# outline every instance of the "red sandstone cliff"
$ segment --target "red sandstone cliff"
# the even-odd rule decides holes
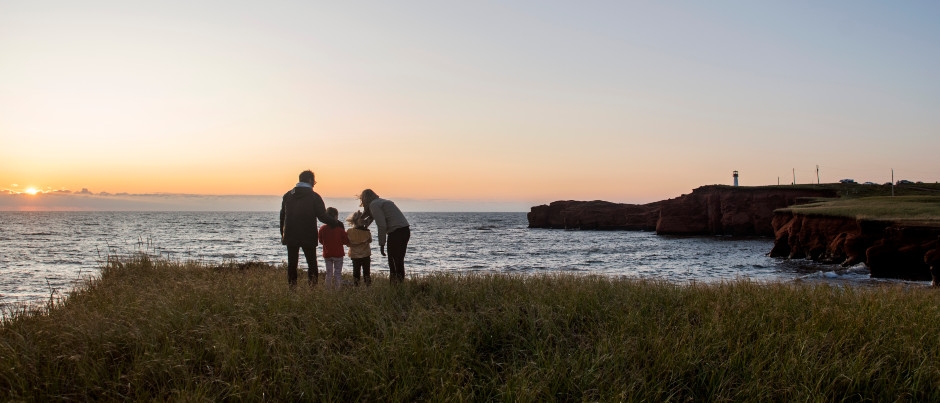
[[[930,267],[940,263],[938,248],[940,231],[936,226],[898,223],[837,217],[795,214],[788,211],[775,212],[773,223],[775,234],[775,245],[770,253],[771,257],[803,258],[830,263],[840,263],[845,266],[864,262],[870,270],[873,278],[895,278],[915,280],[931,280]]]
[[[558,201],[550,204],[533,207],[528,215],[529,228],[606,229],[655,230],[658,234],[681,235],[698,235],[773,236],[774,232],[771,223],[774,210],[794,204],[801,198],[836,197],[834,190],[781,187],[737,187],[713,185],[696,188],[692,193],[672,199],[643,205],[622,204],[599,201],[584,202],[578,201]]]
[[[557,201],[547,205],[532,207],[528,214],[529,228],[592,229],[645,230],[654,230],[659,215],[658,202],[644,205],[622,204],[603,201]]]
[[[905,224],[849,218],[798,215],[787,211],[774,211],[797,203],[803,199],[838,196],[833,189],[790,188],[785,186],[751,187],[735,187],[715,185],[697,188],[690,194],[667,200],[643,205],[622,204],[600,201],[557,201],[550,204],[532,207],[528,214],[529,228],[656,230],[657,234],[696,235],[773,236],[775,241],[770,257],[804,258],[847,266],[864,262],[871,269],[871,277],[931,280],[931,269],[940,272],[940,228],[930,225]]]
[[[658,234],[693,235],[772,236],[774,232],[771,224],[774,210],[795,204],[801,199],[838,196],[835,192],[829,189],[807,189],[783,187],[735,187],[714,185],[697,188],[691,194],[668,200],[663,202],[656,230]]]

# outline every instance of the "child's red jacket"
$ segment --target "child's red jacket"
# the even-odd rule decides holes
[[[327,224],[320,227],[318,233],[319,243],[323,244],[323,258],[345,257],[344,245],[348,245],[349,242],[346,231],[342,226],[330,227]]]

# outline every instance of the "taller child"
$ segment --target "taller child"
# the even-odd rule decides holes
[[[338,289],[342,283],[342,277],[341,277],[343,262],[345,253],[344,246],[349,244],[349,240],[346,232],[342,227],[331,227],[327,225],[322,225],[319,230],[319,241],[323,246],[323,256],[326,267],[326,288],[334,287]],[[326,211],[329,216],[338,219],[338,210],[330,206]]]
[[[302,248],[308,267],[308,284],[315,285],[318,281],[318,272],[316,250],[318,243],[318,226],[317,219],[330,226],[342,228],[343,224],[337,219],[329,216],[326,212],[324,202],[320,195],[313,191],[313,187],[316,183],[314,173],[308,169],[299,174],[299,181],[294,188],[283,195],[280,213],[280,231],[282,244],[287,246],[288,254],[288,281],[291,286],[295,286],[297,282],[297,276],[299,252]]]

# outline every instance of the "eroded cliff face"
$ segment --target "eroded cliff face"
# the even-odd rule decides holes
[[[744,236],[772,236],[774,232],[771,222],[774,210],[786,207],[807,199],[838,196],[831,190],[789,189],[785,187],[754,187],[706,186],[695,189],[691,194],[662,202],[662,207],[656,228],[657,234],[680,235],[721,235]]]
[[[784,211],[776,213],[772,221],[775,232],[775,242],[770,257],[803,258],[829,263],[841,263],[844,267],[864,262],[871,271],[871,276],[878,278],[894,278],[914,280],[931,280],[930,267],[940,263],[940,252],[938,248],[940,229],[934,226],[822,216],[802,215]]]
[[[785,187],[737,187],[713,185],[697,188],[690,194],[667,200],[643,205],[623,204],[600,201],[557,201],[550,204],[533,207],[528,215],[529,228],[602,229],[652,230],[664,235],[722,235],[745,236],[773,236],[774,232],[771,223],[774,210],[795,204],[801,199],[837,196],[833,190],[790,189]]]
[[[838,196],[833,190],[789,189],[785,187],[736,187],[715,185],[697,188],[690,194],[649,204],[624,204],[601,201],[557,201],[550,204],[533,207],[528,215],[530,228],[607,229],[656,231],[660,235],[701,235],[774,236],[774,246],[770,253],[771,257],[802,258],[848,266],[864,262],[871,271],[871,277],[930,280],[932,271],[940,277],[940,228],[934,225],[920,225],[824,216],[806,216],[777,210],[813,198]]]
[[[529,228],[653,230],[662,235],[701,235],[774,236],[775,242],[770,257],[804,258],[827,263],[840,263],[846,266],[864,263],[870,268],[872,277],[931,280],[931,268],[940,273],[940,229],[935,225],[920,225],[824,216],[799,215],[777,210],[814,198],[838,196],[832,189],[792,189],[785,187],[735,187],[714,185],[697,188],[690,194],[667,200],[643,205],[621,204],[602,201],[557,201],[550,204],[533,207],[528,214]]]

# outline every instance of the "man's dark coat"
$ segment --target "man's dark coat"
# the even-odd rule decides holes
[[[283,244],[293,246],[311,245],[315,247],[318,242],[318,227],[317,219],[326,224],[333,226],[343,225],[336,219],[326,214],[324,201],[321,196],[308,187],[296,187],[283,195],[280,213],[280,230]]]

